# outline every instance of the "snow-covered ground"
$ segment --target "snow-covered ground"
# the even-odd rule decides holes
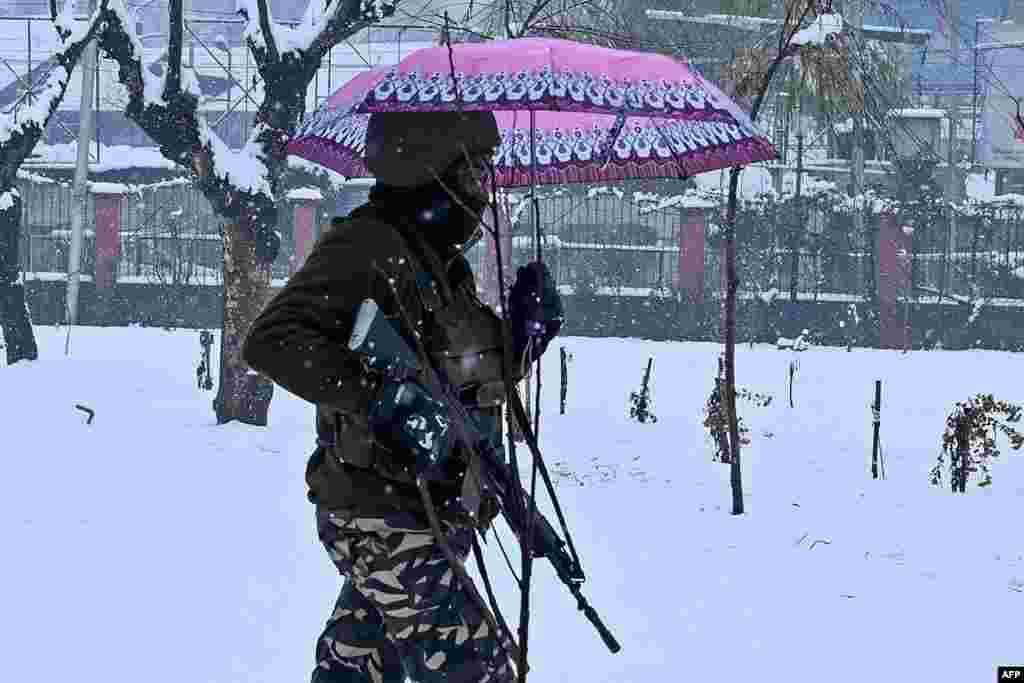
[[[561,477],[560,494],[589,578],[584,590],[624,645],[621,654],[610,656],[544,562],[537,566],[531,641],[532,679],[535,683],[743,680],[802,682],[990,681],[998,664],[1024,664],[1020,617],[1024,610],[1024,457],[1009,450],[993,467],[994,486],[959,496],[928,486],[946,414],[955,402],[981,390],[1021,403],[1024,357],[994,352],[910,353],[813,349],[800,354],[793,409],[789,409],[785,385],[792,354],[765,347],[738,350],[740,385],[776,397],[770,407],[745,409],[753,440],[744,453],[747,515],[731,517],[727,466],[715,463],[700,420],[719,352],[717,345],[569,338],[560,341],[572,354],[567,416],[558,416],[558,355],[546,358],[542,444],[553,471],[573,471],[583,486]],[[279,390],[267,429],[213,425],[211,393],[196,390],[197,331],[76,328],[65,359],[63,330],[40,327],[42,361],[0,368],[0,536],[3,540],[0,680],[97,683],[274,682],[308,680],[314,643],[339,587],[339,579],[316,539],[302,476],[311,441],[311,407]],[[872,382],[884,379],[882,433],[887,480],[869,480]],[[655,357],[652,384],[656,425],[629,421],[627,395],[638,387],[649,356]],[[518,615],[514,588],[493,541],[490,566],[510,621]],[[96,410],[92,426],[74,404]]]

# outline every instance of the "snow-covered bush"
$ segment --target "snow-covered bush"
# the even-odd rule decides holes
[[[630,411],[630,417],[642,423],[651,422],[657,422],[657,417],[652,413],[653,401],[650,391],[650,377],[654,358],[650,358],[646,367],[642,382],[641,389],[637,392],[631,392],[629,399],[631,404]]]
[[[724,393],[725,381],[723,361],[720,357],[718,373],[715,379],[715,386],[705,405],[703,426],[707,429],[715,450],[713,460],[717,462],[729,463],[728,433],[729,425],[727,405],[725,401]],[[741,399],[758,407],[768,407],[774,398],[769,394],[759,394],[743,388],[738,388],[736,395],[737,400]],[[749,429],[745,424],[742,417],[738,417],[740,443],[744,446],[750,444]]]
[[[1000,454],[996,439],[1000,432],[1007,437],[1011,448],[1018,450],[1024,445],[1024,435],[1013,426],[1022,419],[1022,406],[996,400],[991,394],[982,393],[956,405],[954,410],[948,417],[942,439],[942,448],[937,463],[930,473],[932,485],[942,486],[942,471],[945,464],[945,456],[949,457],[951,487],[953,492],[966,493],[966,480],[972,472],[980,472],[979,487],[989,486],[992,482],[989,462]]]

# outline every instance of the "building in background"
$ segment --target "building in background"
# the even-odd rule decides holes
[[[242,146],[251,130],[257,106],[263,95],[249,49],[243,43],[243,24],[235,9],[235,0],[186,0],[186,19],[190,30],[185,33],[184,66],[195,74],[204,98],[201,110],[214,130],[234,149]],[[26,83],[38,84],[55,63],[52,57],[60,41],[47,17],[49,0],[5,0],[0,18],[0,110],[14,112],[31,103],[32,95]],[[162,156],[142,130],[123,115],[128,95],[117,79],[116,64],[100,58],[96,94],[96,128],[92,137],[94,147],[92,172],[137,168],[166,173],[175,167]],[[423,30],[393,25],[410,18],[404,14],[388,23],[365,30],[331,51],[310,87],[306,108],[312,110],[341,85],[368,67],[397,62],[414,50],[434,44],[438,32],[425,21]],[[71,169],[75,161],[79,112],[80,72],[76,71],[68,90],[37,151],[37,156],[25,166]],[[128,0],[129,7],[138,6],[135,28],[142,38],[148,71],[159,76],[167,66],[167,0]],[[323,12],[317,1],[269,0],[275,21],[292,25],[317,22]],[[127,179],[139,183],[154,174],[142,171]],[[435,7],[424,0],[416,0],[410,8]]]

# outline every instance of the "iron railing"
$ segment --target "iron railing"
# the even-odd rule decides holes
[[[630,190],[617,193],[582,187],[546,193],[539,203],[544,256],[560,284],[576,292],[633,296],[670,293],[678,288],[680,235],[687,217],[681,208],[655,210]],[[736,220],[741,297],[784,298],[790,294],[794,251],[798,260],[796,294],[804,300],[862,300],[872,298],[877,286],[876,264],[879,217],[868,215],[861,232],[854,231],[852,217],[823,203],[789,204],[746,206]],[[941,296],[947,302],[1024,300],[1024,208],[991,207],[959,214],[954,233],[945,218],[913,229],[912,297],[922,302]],[[118,281],[163,284],[219,285],[222,280],[221,220],[193,187],[185,183],[154,187],[128,196],[123,203],[120,256],[115,269]],[[29,277],[59,277],[66,272],[70,222],[71,188],[53,183],[22,183],[24,199],[22,265]],[[721,295],[722,238],[718,210],[707,210],[703,278],[707,298]],[[515,267],[534,259],[535,233],[532,213],[527,206],[512,224],[512,263],[506,277],[514,277]],[[273,269],[274,278],[287,278],[293,266],[293,212],[281,210],[279,230],[284,244]],[[93,275],[95,246],[91,197],[83,249],[82,274]],[[480,273],[486,253],[480,245],[468,252],[472,265]],[[325,208],[318,217],[318,224],[329,218]]]

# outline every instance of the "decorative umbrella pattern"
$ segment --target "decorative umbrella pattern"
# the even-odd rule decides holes
[[[353,78],[302,123],[289,145],[289,152],[353,178],[369,175],[362,160],[368,117],[373,112],[416,112],[488,109],[495,112],[503,141],[494,158],[499,185],[506,187],[583,182],[601,182],[642,178],[679,177],[776,158],[777,154],[770,142],[756,131],[749,118],[720,89],[686,64],[663,55],[615,50],[554,39],[531,38],[428,48],[417,51],[395,66],[374,68]],[[537,177],[531,179],[531,130],[534,137],[532,168]]]
[[[587,112],[617,115],[750,123],[749,118],[715,85],[684,63],[666,55],[623,51],[549,38],[523,38],[510,40],[440,46],[416,51],[392,68],[376,68],[357,76],[327,100],[324,107],[338,111],[351,107],[357,114],[390,111],[473,110],[518,110]]]
[[[722,121],[693,121],[658,118],[628,117],[611,143],[617,128],[617,117],[597,114],[539,111],[534,114],[534,145],[536,182],[541,185],[586,182],[602,182],[643,178],[683,177],[740,164],[775,159],[776,153],[769,141],[748,127]],[[305,121],[289,145],[290,152],[351,178],[370,176],[363,161],[368,114],[350,113],[340,117],[336,111],[320,110]],[[505,187],[520,187],[531,185],[530,117],[507,111],[496,111],[496,116],[502,140],[494,159],[498,185]]]

